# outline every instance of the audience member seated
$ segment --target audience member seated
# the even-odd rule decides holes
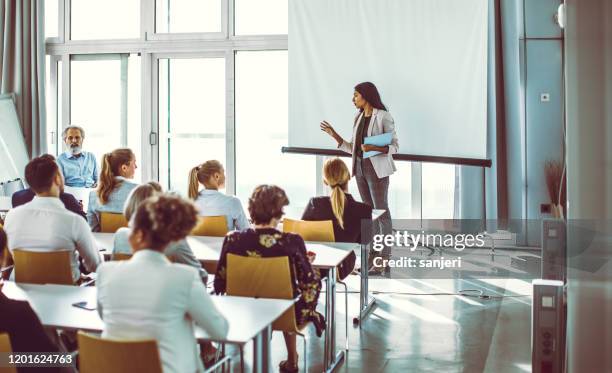
[[[189,266],[170,262],[163,253],[171,242],[183,240],[196,224],[197,216],[194,206],[178,197],[161,195],[152,197],[142,202],[132,217],[129,241],[135,254],[129,260],[104,263],[99,269],[97,279],[98,311],[104,322],[103,337],[117,339],[153,339],[157,341],[164,372],[201,372],[203,368],[194,334],[193,320],[214,338],[223,338],[228,330],[228,323],[215,307],[196,269]]]
[[[283,207],[289,204],[288,198],[283,190],[277,186],[261,185],[255,189],[250,199],[248,209],[255,228],[231,232],[225,237],[214,281],[214,289],[217,294],[222,294],[226,292],[227,254],[234,254],[243,256],[272,257],[287,256],[291,262],[293,279],[294,297],[300,296],[295,305],[296,318],[299,327],[309,321],[313,322],[319,337],[326,326],[324,317],[316,311],[317,303],[321,288],[321,283],[318,272],[313,270],[303,239],[296,234],[279,232],[276,228],[283,214]],[[283,333],[288,352],[288,359],[282,362],[280,366],[282,372],[298,372],[298,356],[296,348],[296,338],[295,334]]]
[[[204,283],[207,281],[208,273],[202,268],[201,263],[197,260],[186,239],[170,243],[164,252],[165,254],[172,262],[186,264],[197,269]],[[124,208],[124,215],[127,221],[129,221],[140,204],[147,198],[160,195],[162,191],[161,185],[156,182],[152,181],[141,185],[137,186],[130,194]],[[129,237],[132,231],[128,228],[120,228],[114,235],[113,253],[132,254],[132,249],[129,242]]]
[[[100,231],[100,220],[99,213],[103,212],[118,213],[122,213],[125,202],[129,193],[138,185],[130,180],[134,178],[136,167],[135,154],[129,149],[117,149],[112,152],[104,154],[102,164],[102,168],[99,183],[97,190],[90,192],[87,215],[87,219],[91,228],[95,232]]]
[[[83,128],[76,126],[69,126],[63,130],[63,140],[68,150],[64,153],[60,154],[58,161],[61,170],[65,178],[66,185],[72,187],[80,187],[93,188],[97,186],[98,180],[98,168],[96,159],[94,154],[89,152],[83,151],[82,147],[85,136]]]
[[[8,248],[12,253],[15,248],[42,251],[70,250],[75,253],[70,258],[74,283],[80,280],[79,255],[82,259],[86,271],[95,271],[102,259],[96,247],[93,236],[87,224],[82,218],[66,209],[59,198],[60,194],[63,189],[63,177],[56,162],[48,156],[44,156],[32,159],[25,168],[25,178],[30,187],[36,194],[35,198],[30,202],[10,210],[7,214],[4,227],[9,240]]]
[[[65,208],[81,216],[86,220],[86,215],[83,210],[82,206],[72,194],[66,193],[62,191],[59,197]],[[32,201],[35,196],[34,191],[30,188],[13,193],[12,198],[12,207],[14,208]],[[55,158],[51,155],[47,154],[42,157],[48,157],[55,161]]]
[[[372,207],[364,203],[356,201],[348,192],[348,185],[350,178],[350,173],[345,163],[339,158],[333,158],[326,161],[323,168],[323,175],[324,183],[331,188],[331,196],[315,197],[311,198],[302,216],[302,220],[318,221],[325,220],[331,220],[333,223],[335,242],[353,242],[357,243],[361,242],[361,223],[362,219],[366,219],[371,220],[372,214]]]
[[[189,197],[194,200],[199,215],[204,216],[226,216],[226,219],[229,231],[236,230],[242,230],[249,227],[249,222],[240,201],[237,197],[224,194],[218,191],[225,186],[225,173],[222,164],[216,160],[210,160],[192,169],[189,176]],[[205,189],[198,192],[200,183]]]
[[[0,277],[0,310],[2,310],[0,321],[0,333],[8,333],[10,338],[13,353],[26,352],[59,352],[58,348],[51,340],[45,332],[43,326],[35,313],[26,301],[19,301],[10,299],[2,293],[3,281]],[[3,229],[0,227],[0,262],[4,261],[3,253],[7,243],[7,237]],[[40,368],[29,368],[21,367],[16,370],[21,373],[37,372]],[[60,370],[56,368],[48,368],[45,372],[59,372]]]

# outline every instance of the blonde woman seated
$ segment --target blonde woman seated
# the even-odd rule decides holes
[[[220,313],[212,301],[195,268],[170,262],[163,253],[171,242],[183,240],[196,224],[197,214],[193,204],[178,197],[161,195],[148,198],[139,205],[132,217],[132,229],[128,238],[134,253],[130,260],[109,262],[99,267],[97,281],[98,312],[104,322],[103,337],[123,340],[152,339],[157,341],[164,373],[203,372],[203,367],[194,333],[194,322],[200,326],[214,339],[220,339],[226,336],[228,329],[228,322]]]
[[[122,213],[124,204],[129,194],[138,184],[131,181],[134,177],[137,168],[134,153],[129,149],[117,149],[112,152],[104,154],[102,161],[102,167],[97,190],[90,193],[87,215],[87,220],[93,232],[100,231],[100,221],[99,212]]]
[[[224,194],[218,191],[225,186],[225,173],[222,164],[216,160],[210,160],[200,165],[195,167],[190,171],[189,180],[189,198],[195,201],[196,207],[200,216],[225,216],[227,221],[228,231],[245,229],[249,227],[249,222],[240,201],[237,197]],[[205,188],[198,192],[200,184]]]
[[[357,243],[361,242],[361,225],[362,219],[366,219],[371,220],[372,214],[372,207],[364,203],[356,201],[348,192],[348,185],[350,178],[350,173],[345,163],[339,158],[330,158],[324,163],[323,172],[324,183],[331,188],[331,196],[315,197],[311,198],[302,216],[302,220],[309,220],[313,221],[330,220],[333,222],[335,240],[338,242],[353,242]]]
[[[172,262],[185,264],[193,267],[197,269],[203,282],[206,283],[208,274],[201,264],[196,258],[186,240],[186,239],[170,243],[164,252],[165,254]],[[159,183],[152,181],[141,185],[133,189],[126,202],[123,213],[127,221],[131,221],[130,220],[140,204],[149,197],[157,196],[162,193],[162,188]],[[130,228],[120,228],[114,236],[113,254],[117,253],[124,254],[132,254],[132,249],[129,242],[129,237],[131,232]]]

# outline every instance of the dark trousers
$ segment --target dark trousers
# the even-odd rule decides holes
[[[374,228],[374,234],[392,234],[392,222],[388,204],[389,177],[378,178],[370,160],[357,157],[355,159],[355,176],[358,188],[362,201],[376,209],[385,210],[385,212],[378,220]],[[391,253],[391,247],[385,247],[380,254],[387,259]]]

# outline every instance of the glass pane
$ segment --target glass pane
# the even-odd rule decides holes
[[[397,170],[390,178],[390,183],[388,197],[388,201],[392,219],[418,219],[421,217],[413,213],[412,209],[412,170],[410,162],[405,162],[395,161]],[[356,180],[353,176],[349,183],[349,191],[356,200],[362,201],[357,185]],[[352,166],[351,159],[347,157],[343,159],[349,168]]]
[[[156,33],[189,33],[218,32],[222,32],[222,19],[221,0],[156,0]]]
[[[455,193],[455,165],[428,163],[422,163],[422,207],[423,219],[453,219]]]
[[[168,154],[167,158],[167,164],[171,165],[167,171],[169,175],[170,185],[168,189],[178,192],[184,196],[187,196],[188,182],[188,176],[191,168],[207,160],[213,159],[220,160],[225,166],[225,138],[208,138],[204,139],[200,138],[189,138],[177,137],[167,141]]]
[[[140,180],[140,109],[140,58],[136,55],[126,56],[115,55],[112,57],[100,56],[101,60],[71,60],[71,124],[83,127],[86,133],[84,144],[84,149],[94,153],[99,162],[103,154],[119,147],[130,146],[137,156],[138,167],[135,179]]]
[[[287,51],[264,51],[262,52],[237,52],[236,57],[235,77],[236,117],[236,193],[246,208],[249,197],[255,186],[265,183],[275,184],[283,188],[288,195],[292,208],[303,208],[311,197],[316,194],[316,156],[281,154],[281,147],[288,145],[288,66]]]
[[[52,75],[56,76],[58,64],[56,61],[51,59],[51,56],[47,55],[46,58],[46,121],[47,151],[48,154],[57,155],[59,150],[61,149],[58,145],[58,139],[62,137],[58,132],[58,122],[57,120],[58,116],[57,93],[58,95],[57,86],[57,82],[52,79]]]
[[[250,0],[235,0],[235,35],[241,35],[274,34],[288,34],[288,0],[260,0],[256,1]]]
[[[140,0],[72,0],[71,4],[71,40],[112,39],[138,38],[140,30]]]
[[[226,88],[225,83],[225,58],[194,58],[192,59],[159,59],[159,111],[158,115],[160,139],[159,159],[160,179],[165,187],[186,195],[189,169],[209,159],[216,159],[225,164],[225,128],[226,124],[225,103]]]
[[[58,37],[59,29],[58,19],[59,17],[59,9],[58,0],[44,0],[45,30],[45,38],[51,38]]]

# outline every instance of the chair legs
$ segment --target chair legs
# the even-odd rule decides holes
[[[296,333],[297,335],[302,337],[303,341],[304,365],[303,371],[306,373],[308,373],[308,359],[307,350],[308,352],[307,340],[306,335],[301,333]]]
[[[348,319],[349,321],[348,314],[348,287],[346,283],[342,281],[337,281],[337,284],[339,284],[343,285],[345,292],[345,345],[345,350],[349,351],[349,337],[348,330],[349,326]]]

